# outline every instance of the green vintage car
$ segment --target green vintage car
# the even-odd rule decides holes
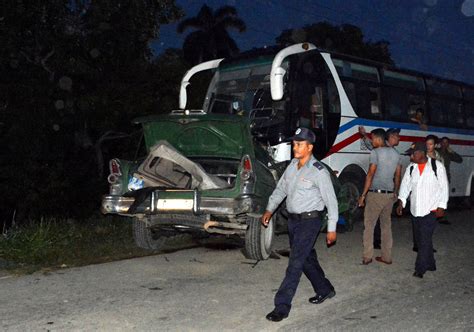
[[[267,200],[284,169],[284,165],[274,163],[265,148],[255,140],[250,131],[249,121],[245,117],[214,114],[207,114],[201,111],[177,111],[168,115],[143,118],[137,120],[143,127],[146,146],[149,153],[146,159],[141,161],[127,161],[116,159],[111,160],[109,177],[110,193],[102,198],[102,213],[118,214],[132,217],[135,242],[138,246],[148,249],[160,249],[168,237],[183,232],[205,232],[211,234],[239,235],[245,238],[245,251],[247,257],[259,260],[269,258],[274,235],[275,222],[271,222],[267,228],[261,226],[259,219],[266,206]]]

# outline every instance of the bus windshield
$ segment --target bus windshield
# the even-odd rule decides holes
[[[263,116],[261,115],[271,116],[273,103],[271,98],[270,89],[270,77],[271,63],[266,63],[252,66],[223,68],[216,73],[209,87],[203,107],[204,111],[208,113],[231,114],[241,115],[250,117]]]

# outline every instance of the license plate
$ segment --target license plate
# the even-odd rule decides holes
[[[134,176],[129,179],[128,188],[130,190],[135,190],[142,189],[144,186],[144,182],[143,180],[138,178]]]
[[[192,210],[193,208],[193,199],[159,199],[157,203],[157,209],[160,210]]]

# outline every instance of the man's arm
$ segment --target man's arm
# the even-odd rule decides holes
[[[394,180],[394,196],[395,198],[399,195],[398,194],[400,188],[401,176],[401,172],[402,166],[399,164],[396,169],[395,171]]]
[[[396,211],[397,215],[401,216],[403,212],[403,208],[406,206],[406,202],[409,194],[411,190],[410,185],[411,187],[411,175],[408,167],[412,167],[412,164],[409,164],[406,169],[402,180],[401,183],[398,196],[398,204],[396,208]]]
[[[331,179],[328,170],[320,171],[320,176],[317,177],[317,185],[320,190],[321,195],[324,203],[327,208],[328,212],[328,232],[336,231],[336,227],[339,215],[338,208],[338,203],[337,199]]]
[[[370,137],[366,132],[364,127],[363,126],[359,126],[358,131],[359,129],[359,133],[362,137],[363,144],[364,144],[369,151],[373,150],[373,147],[372,142]]]
[[[358,203],[359,207],[363,207],[365,204],[365,198],[369,189],[370,189],[377,167],[377,165],[375,164],[370,164],[368,172],[365,181],[364,188],[360,197],[359,198]]]
[[[457,153],[450,148],[448,148],[448,152],[450,160],[450,161],[458,163],[462,163],[463,162],[463,158]]]
[[[411,190],[411,181],[410,183],[411,177],[410,170],[409,170],[413,165],[414,164],[409,164],[406,169],[402,180],[401,183],[399,191],[398,196],[399,201],[402,203],[402,207],[406,207],[406,202]]]
[[[335,194],[334,187],[331,180],[329,172],[327,169],[325,169],[319,173],[316,179],[316,184],[320,190],[321,195],[324,203],[328,211],[327,233],[326,240],[328,245],[329,245],[335,242],[337,237],[336,232],[337,223],[339,216],[338,207],[338,203],[337,198]]]
[[[276,187],[273,192],[269,198],[267,206],[265,211],[261,218],[261,223],[265,226],[267,226],[270,220],[273,213],[287,195],[286,188],[287,190],[286,176],[288,169],[287,168],[280,179]]]
[[[436,162],[438,171],[437,172],[437,179],[440,186],[441,193],[440,194],[440,200],[438,203],[438,208],[446,209],[449,198],[449,184],[447,178],[446,170],[444,166],[441,162],[437,161]]]

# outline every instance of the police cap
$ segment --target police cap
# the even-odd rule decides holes
[[[316,141],[316,137],[314,133],[309,129],[307,128],[301,127],[297,129],[294,135],[295,136],[290,137],[289,140],[298,141],[307,141],[311,143],[312,144]]]

